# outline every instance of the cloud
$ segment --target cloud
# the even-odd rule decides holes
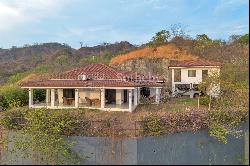
[[[21,22],[21,20],[26,20],[26,18],[19,12],[21,11],[15,10],[15,9],[8,6],[4,4],[3,5],[0,1],[0,31],[6,30],[12,27],[17,23]]]
[[[95,25],[97,26],[81,27],[73,27],[71,26],[67,27],[60,31],[56,33],[56,35],[57,37],[66,39],[72,37],[85,37],[91,34],[92,35],[98,33],[104,33],[112,30],[112,26],[110,25]]]
[[[246,33],[246,32],[248,29],[248,25],[239,25],[235,26],[232,30],[229,31],[233,34],[241,34]]]
[[[0,3],[0,32],[5,32],[17,27],[19,25],[24,24],[29,22],[33,22],[45,17],[52,17],[57,15],[57,13],[61,11],[68,1],[56,0],[21,0],[16,0],[12,1],[6,0],[2,0]]]
[[[249,5],[249,1],[247,0],[222,0],[218,2],[220,3],[214,8],[214,14],[217,15],[221,13],[225,13],[223,12],[227,13],[231,11],[235,10],[241,7],[242,6],[247,6]]]

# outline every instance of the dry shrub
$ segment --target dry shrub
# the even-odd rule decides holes
[[[190,110],[192,111],[180,112],[168,112],[163,114],[152,113],[143,118],[142,123],[143,134],[146,135],[159,135],[165,133],[170,133],[186,131],[195,131],[199,129],[205,128],[207,125],[207,120],[208,116],[207,111],[203,110]]]

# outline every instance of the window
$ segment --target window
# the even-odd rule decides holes
[[[181,82],[181,69],[174,69],[174,82]]]
[[[204,80],[208,75],[208,70],[202,70],[202,80]]]
[[[188,77],[196,77],[196,70],[188,70]]]

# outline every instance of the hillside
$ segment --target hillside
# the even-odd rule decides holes
[[[44,43],[44,44],[28,46],[23,47],[19,48],[13,47],[10,49],[4,49],[0,51],[0,69],[1,67],[0,76],[0,83],[4,81],[11,75],[18,72],[22,72],[27,71],[39,65],[44,64],[49,64],[52,62],[53,56],[57,53],[66,49],[74,50],[69,47],[58,43]]]
[[[177,47],[173,44],[167,44],[165,45],[154,48],[152,47],[147,47],[138,49],[125,54],[122,54],[111,59],[110,64],[120,64],[128,60],[140,58],[151,59],[161,59],[178,60],[176,61],[185,60],[193,60],[199,58],[189,53],[185,50],[182,50]]]
[[[79,63],[82,58],[87,57],[91,55],[99,56],[106,55],[112,55],[119,54],[123,52],[130,51],[136,47],[128,42],[122,41],[124,42],[117,42],[113,44],[107,44],[99,45],[92,47],[83,47],[79,49],[74,49],[69,46],[65,44],[55,43],[47,43],[31,45],[26,45],[23,47],[18,48],[13,46],[11,49],[0,49],[0,84],[6,81],[8,77],[14,74],[29,71],[34,69],[42,65],[48,66],[51,68],[56,69],[60,71],[63,66],[57,63],[57,59],[63,55],[64,61],[68,62],[67,63],[66,67],[70,68],[75,66],[80,65]]]
[[[81,47],[78,51],[77,49],[76,54],[80,56],[95,55],[115,54],[127,52],[136,48],[135,46],[126,41],[120,41],[122,42],[112,43],[114,44],[104,43],[103,45],[99,45],[91,47]]]

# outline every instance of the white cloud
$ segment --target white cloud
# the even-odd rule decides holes
[[[95,34],[96,33],[104,33],[108,31],[112,30],[112,26],[110,25],[95,25],[97,26],[81,27],[74,27],[70,26],[65,28],[61,31],[57,32],[56,35],[57,37],[66,39],[72,37],[84,37]]]
[[[0,3],[0,31],[6,30],[14,26],[15,24],[20,22],[20,20],[26,20],[26,19],[20,12],[20,11],[14,9],[4,4]]]
[[[68,1],[56,0],[15,0],[11,1],[7,0],[2,0],[0,3],[0,32],[4,32],[13,29],[11,28],[16,28],[18,25],[23,24],[30,22],[36,21],[42,18],[47,17],[53,17],[53,15],[57,15],[62,9],[65,6]]]
[[[247,28],[248,30],[248,25],[238,25],[234,27],[230,32],[233,34],[241,34],[246,33]]]
[[[249,5],[249,1],[247,0],[223,0],[219,1],[219,4],[215,7],[214,12],[215,15],[219,14],[223,12],[228,13],[230,11],[237,9],[242,6],[247,5]]]

